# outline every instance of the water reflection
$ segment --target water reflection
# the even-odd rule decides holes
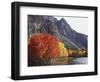
[[[61,57],[59,58],[54,58],[56,59],[52,60],[51,65],[68,65],[81,64],[87,64],[88,62],[87,61],[87,57]]]
[[[67,64],[87,64],[88,62],[88,61],[87,57],[68,57],[69,62],[68,60]]]
[[[60,58],[55,58],[47,60],[42,61],[44,60],[38,60],[36,59],[35,61],[35,59],[31,61],[28,61],[28,66],[44,66],[57,65],[72,65],[83,64],[87,64],[88,62],[88,57],[58,57]]]

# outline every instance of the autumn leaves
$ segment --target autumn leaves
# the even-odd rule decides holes
[[[29,57],[33,58],[31,57],[38,58],[45,58],[45,59],[58,57],[60,55],[60,51],[58,41],[59,40],[55,39],[57,38],[49,34],[45,33],[39,33],[41,34],[34,35],[30,38],[28,46],[29,56]]]

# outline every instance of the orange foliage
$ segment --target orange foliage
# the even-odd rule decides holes
[[[34,35],[30,38],[28,46],[29,57],[32,58],[51,58],[58,57],[60,55],[60,51],[58,43],[58,40],[53,36],[49,34],[45,33],[39,33],[41,34]]]

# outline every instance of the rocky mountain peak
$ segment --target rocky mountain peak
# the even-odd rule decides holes
[[[81,48],[85,48],[86,50],[87,46],[87,36],[84,34],[79,33],[73,30],[68,22],[69,21],[67,21],[63,18],[59,20],[55,17],[51,16],[36,15],[28,15],[28,36],[31,36],[32,34],[39,33],[48,33],[52,35],[57,37],[59,40],[63,41],[65,45],[66,45],[70,48],[75,48],[73,49],[77,48],[75,49],[79,48],[77,49]]]

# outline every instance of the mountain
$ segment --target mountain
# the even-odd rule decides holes
[[[32,34],[43,33],[48,33],[55,36],[60,40],[64,42],[65,46],[70,48],[73,49],[81,49],[79,48],[83,49],[87,49],[87,38],[88,36],[84,34],[76,32],[77,31],[73,30],[66,20],[63,18],[60,20],[59,20],[56,18],[52,16],[47,16],[33,15],[28,15],[28,36],[29,38]]]
[[[59,22],[58,20],[58,26],[59,32],[69,39],[75,44],[76,44],[78,48],[81,48],[86,49],[87,47],[87,35],[80,33],[77,32],[71,28],[71,27],[63,17]]]

